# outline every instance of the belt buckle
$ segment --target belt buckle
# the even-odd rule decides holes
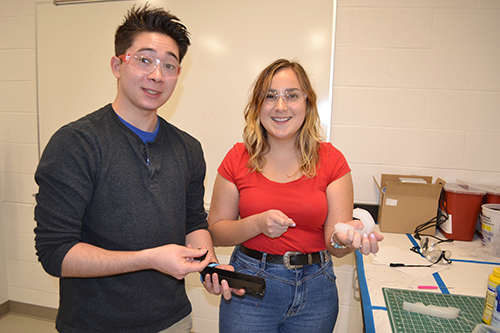
[[[283,256],[283,263],[286,269],[290,270],[303,267],[303,265],[294,265],[290,264],[290,256],[301,254],[302,254],[302,252],[298,252],[288,251]],[[312,263],[312,256],[309,255],[308,258],[308,262],[311,261]]]
[[[322,250],[324,251],[320,251],[322,258],[323,256],[324,263],[328,263],[331,259],[331,257],[327,250]]]

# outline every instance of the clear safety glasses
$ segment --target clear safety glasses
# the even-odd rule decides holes
[[[161,61],[154,56],[145,52],[143,53],[139,52],[134,54],[124,54],[117,56],[122,60],[134,68],[142,72],[146,75],[148,75],[154,71],[155,69],[160,68],[162,75],[167,78],[174,78],[179,76],[180,70],[180,66],[177,60],[173,57],[167,60]]]
[[[273,90],[269,90],[266,95],[265,100],[265,104],[272,105],[276,105],[280,97],[282,97],[284,101],[287,105],[292,105],[301,103],[306,100],[307,96],[305,93],[297,89],[290,89],[292,90],[287,90],[280,92]]]
[[[426,258],[430,263],[426,265],[416,264],[418,265],[399,263],[390,263],[390,267],[430,267],[436,264],[451,264],[452,262],[451,257],[452,255],[451,251],[446,251],[442,250],[438,244],[443,241],[437,241],[428,237],[422,237],[420,241],[420,246],[416,246],[410,249],[412,251]]]
[[[420,244],[421,250],[421,254],[429,261],[434,264],[440,262],[444,264],[449,264],[451,261],[451,255],[452,255],[451,251],[445,251],[440,248],[439,243],[435,240],[428,237],[423,237]]]

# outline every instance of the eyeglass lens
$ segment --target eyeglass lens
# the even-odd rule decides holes
[[[452,254],[451,251],[443,251],[435,240],[432,240],[427,237],[422,239],[421,245],[422,255],[431,262],[436,263],[444,259],[443,262],[444,264],[450,260]]]

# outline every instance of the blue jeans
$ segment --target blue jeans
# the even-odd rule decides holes
[[[240,297],[233,295],[232,299],[227,301],[221,297],[219,320],[219,332],[224,333],[232,332],[237,333],[266,333],[271,332],[332,333],[338,314],[338,293],[336,283],[336,277],[333,271],[332,260],[311,265],[307,265],[297,269],[289,270],[282,265],[267,263],[263,260],[256,260],[240,252],[239,246],[234,249],[230,262],[237,272],[264,277],[266,281],[266,292],[263,299],[247,296]]]

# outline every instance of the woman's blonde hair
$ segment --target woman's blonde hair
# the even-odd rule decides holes
[[[319,150],[321,139],[321,132],[320,121],[317,106],[317,97],[306,72],[302,66],[297,62],[284,59],[279,59],[272,63],[261,72],[254,83],[250,99],[245,109],[244,115],[246,123],[243,134],[243,139],[250,156],[248,166],[253,171],[262,172],[265,164],[264,154],[269,151],[269,144],[267,140],[267,132],[260,122],[260,111],[265,101],[273,77],[277,71],[286,68],[292,69],[297,75],[303,91],[307,96],[307,103],[305,119],[299,130],[296,141],[296,147],[298,154],[300,167],[298,171],[310,178],[316,175],[317,167],[319,160]]]

